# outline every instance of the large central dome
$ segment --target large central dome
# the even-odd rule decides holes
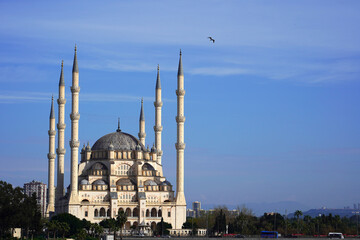
[[[92,147],[92,150],[109,150],[111,144],[112,149],[115,150],[135,150],[137,145],[140,145],[142,150],[145,151],[145,149],[138,139],[131,135],[120,131],[116,131],[116,132],[111,133],[104,136],[97,140]]]

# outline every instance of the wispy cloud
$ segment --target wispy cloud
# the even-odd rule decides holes
[[[203,67],[201,68],[195,68],[190,70],[191,75],[192,74],[199,75],[215,75],[213,76],[239,75],[248,74],[252,72],[250,70],[233,67],[234,68],[228,67],[222,67],[224,68],[218,67]]]
[[[0,103],[7,103],[9,104],[14,103],[37,102],[50,101],[51,93],[39,92],[17,92],[6,92],[0,93]],[[123,94],[96,93],[81,93],[81,101],[90,102],[138,102],[142,97],[142,96],[129,95]],[[150,101],[150,102],[154,101],[154,97],[144,97],[143,96],[144,101]],[[162,101],[169,102],[174,102],[176,99],[168,99],[166,98]],[[66,97],[67,99],[71,99],[71,94],[67,94]]]

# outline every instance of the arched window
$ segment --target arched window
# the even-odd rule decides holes
[[[119,208],[118,213],[119,215],[120,212],[124,212],[124,209],[123,208]]]
[[[111,217],[111,212],[109,208],[107,211],[107,217]]]
[[[150,216],[150,212],[148,208],[146,211],[146,217],[149,217]]]
[[[98,217],[98,209],[95,209],[94,213],[94,217]]]
[[[116,169],[118,170],[117,173],[118,175],[133,175],[132,172],[131,170],[130,172],[130,168],[132,168],[128,165],[126,164],[122,164]],[[131,174],[130,173],[131,171]]]
[[[158,212],[158,217],[162,217],[162,211],[160,209]]]
[[[128,208],[126,210],[126,215],[127,217],[131,217],[131,210],[132,209]]]
[[[133,217],[138,217],[139,216],[139,212],[138,208],[134,208],[133,211]]]
[[[152,208],[151,213],[151,217],[157,217],[157,210],[154,208]]]
[[[105,210],[106,209],[102,208],[100,210],[100,217],[105,217],[106,215],[105,214]]]

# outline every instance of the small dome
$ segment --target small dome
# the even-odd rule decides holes
[[[150,170],[154,171],[155,170],[153,166],[148,163],[146,163],[142,166],[142,170],[149,171]]]
[[[162,184],[159,185],[164,186],[172,186],[170,182],[166,180],[160,183]]]
[[[157,152],[157,150],[154,144],[152,148],[151,147],[151,152],[155,152],[153,153]]]
[[[143,184],[146,186],[157,186],[156,182],[155,182],[152,180],[148,180]]]
[[[81,180],[80,184],[83,185],[89,185],[90,184],[88,180],[84,179],[82,180]]]
[[[113,151],[114,150],[114,146],[111,142],[108,148],[108,150]]]
[[[142,149],[139,143],[136,147],[136,151],[141,151]]]
[[[119,179],[116,183],[116,185],[124,186],[125,185],[129,186],[130,185],[136,185],[132,180],[127,178],[122,178],[124,179]]]
[[[100,180],[96,180],[94,183],[93,181],[93,185],[107,185],[104,180],[98,179]]]
[[[88,141],[86,148],[86,151],[91,151],[91,148]]]

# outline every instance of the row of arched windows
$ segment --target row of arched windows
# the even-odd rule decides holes
[[[110,210],[109,208],[106,212],[105,208],[100,208],[100,210],[96,209],[94,211],[94,217],[110,217],[111,215]]]

